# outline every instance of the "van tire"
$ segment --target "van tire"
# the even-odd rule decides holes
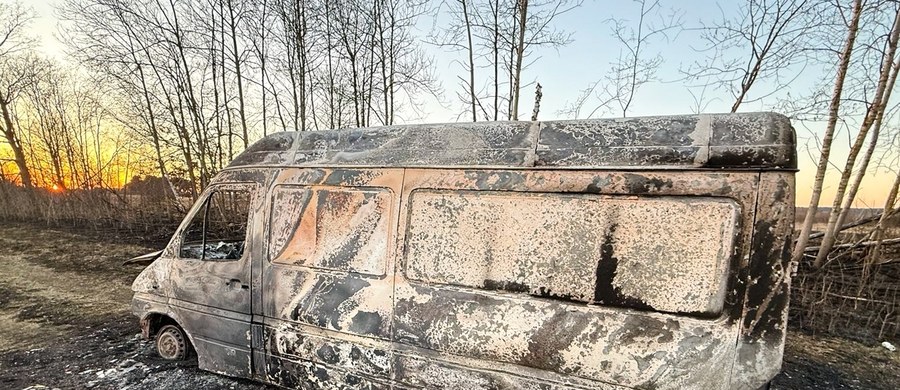
[[[189,355],[190,349],[190,344],[185,333],[176,325],[169,324],[162,327],[157,334],[155,342],[157,352],[160,357],[166,360],[177,361],[186,360]]]

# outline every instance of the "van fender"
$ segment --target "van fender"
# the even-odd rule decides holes
[[[193,334],[183,326],[181,318],[168,307],[167,299],[147,294],[142,294],[136,293],[132,301],[132,311],[140,320],[141,335],[145,339],[149,339],[153,336],[152,331],[160,328],[165,322],[170,322],[180,327],[187,337],[192,346],[196,345],[194,339]]]

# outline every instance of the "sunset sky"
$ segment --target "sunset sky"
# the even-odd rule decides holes
[[[578,96],[580,91],[591,82],[601,79],[621,49],[610,33],[610,25],[604,21],[611,17],[634,19],[638,11],[636,3],[623,1],[616,2],[586,1],[579,10],[560,16],[556,25],[573,33],[573,44],[557,49],[543,49],[534,53],[533,62],[523,73],[523,82],[540,82],[544,88],[540,119],[567,119],[559,111]],[[665,60],[657,74],[658,81],[647,84],[638,91],[635,103],[628,116],[640,116],[691,113],[692,98],[679,71],[692,62],[697,55],[697,32],[687,29],[670,37],[670,41],[653,42],[647,49],[650,54],[659,52]],[[432,46],[425,47],[434,56],[439,79],[444,89],[443,100],[430,99],[421,103],[422,116],[401,118],[403,123],[449,122],[460,119],[461,104],[454,100],[459,76],[464,72],[459,62],[460,54],[446,52]],[[797,176],[797,202],[800,206],[808,203],[818,157],[816,139],[823,131],[824,123],[796,123],[800,171]],[[32,27],[41,42],[41,52],[66,62],[65,47],[57,38],[59,21],[52,8],[57,0],[26,1],[41,15]],[[856,201],[855,207],[881,207],[895,174],[880,166],[871,169]],[[701,22],[711,22],[723,14],[730,15],[736,12],[728,1],[699,0],[691,2],[690,9],[683,10],[682,22],[686,28],[699,26]],[[793,83],[794,87],[769,97],[763,102],[752,102],[742,106],[741,111],[769,110],[776,97],[808,95],[821,75],[832,77],[830,73],[810,66]],[[707,91],[710,101],[704,112],[728,112],[733,101],[728,90]],[[834,166],[842,167],[851,137],[846,128],[842,128],[835,139],[832,161]],[[821,205],[831,205],[832,193],[839,174],[834,167],[830,170]],[[533,85],[524,86],[520,111],[530,115],[533,104]],[[419,32],[423,37],[433,25],[447,22],[440,17],[436,21],[424,16],[419,24]],[[883,151],[883,164],[896,167],[897,151]],[[667,7],[685,4],[670,1],[664,3]],[[765,85],[760,85],[758,94],[766,91]],[[601,116],[616,116],[608,112]]]

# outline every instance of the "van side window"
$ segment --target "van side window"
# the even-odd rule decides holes
[[[738,209],[733,201],[701,197],[631,197],[578,194],[416,190],[412,193],[405,249],[406,274],[411,279],[428,283],[447,284],[486,290],[496,290],[580,303],[680,313],[713,315],[719,313],[723,304],[726,278],[737,228]]]
[[[387,190],[375,188],[314,188],[291,186],[279,186],[274,190],[270,232],[269,256],[273,263],[379,275],[383,274],[388,242],[391,193]]]
[[[207,199],[202,207],[195,215],[185,231],[180,253],[180,258],[196,259],[212,261],[237,260],[241,258],[244,251],[249,213],[251,193],[249,189],[216,189]]]

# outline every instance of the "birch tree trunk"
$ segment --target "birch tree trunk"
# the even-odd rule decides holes
[[[825,175],[828,167],[832,143],[837,122],[843,89],[851,57],[858,31],[860,17],[862,12],[862,0],[854,0],[852,12],[843,49],[841,53],[834,87],[829,107],[829,116],[824,136],[822,140],[822,149],[817,167],[814,185],[804,221],[793,251],[792,262],[798,262],[803,258],[805,248],[809,241],[809,237],[821,197]]]
[[[238,102],[239,116],[241,123],[243,147],[247,148],[249,139],[246,115],[246,108],[243,88],[243,84],[241,64],[241,54],[238,50],[237,35],[237,22],[234,11],[233,1],[228,0],[229,22],[229,26],[231,38],[232,49],[234,57],[234,63],[238,95]]]
[[[511,120],[518,120],[518,110],[521,85],[521,73],[525,47],[525,33],[528,10],[528,0],[518,0],[518,8],[519,24],[517,45],[515,49],[515,64],[512,95],[511,98],[512,102],[511,107]]]
[[[471,102],[472,121],[477,123],[476,99],[474,83],[475,84],[474,54],[473,52],[472,27],[467,6],[468,0],[460,0],[464,20],[466,29],[467,39],[468,62],[469,72],[469,93]]]
[[[857,157],[874,123],[882,114],[888,101],[890,94],[886,89],[889,77],[892,73],[894,57],[900,37],[900,10],[897,10],[888,45],[888,49],[884,57],[874,98],[868,109],[858,134],[849,152],[848,157],[837,188],[835,197],[823,239],[813,265],[817,269],[824,264],[836,239],[837,229],[844,199]],[[873,142],[877,142],[876,138]]]
[[[881,216],[871,234],[871,239],[877,242],[875,246],[870,252],[869,259],[869,263],[873,264],[877,262],[881,251],[884,227],[887,220],[893,215],[896,210],[895,205],[898,194],[898,190],[900,190],[900,170],[898,173],[887,197],[885,203]]]
[[[15,163],[19,171],[19,175],[24,187],[29,188],[33,186],[32,176],[27,163],[25,157],[21,142],[16,132],[13,121],[11,111],[9,108],[11,102],[2,94],[0,94],[0,111],[3,117],[3,127],[0,129],[7,141],[13,151]]]

